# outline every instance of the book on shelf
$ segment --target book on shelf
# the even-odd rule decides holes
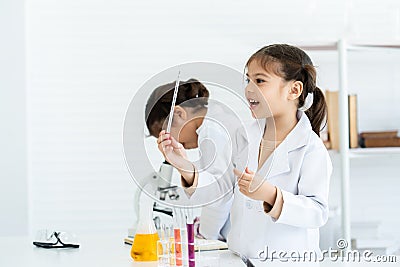
[[[397,130],[393,130],[391,131],[374,131],[364,132],[360,133],[360,138],[395,138],[398,136],[398,132]]]
[[[339,109],[338,98],[338,92],[336,91],[332,91],[326,90],[325,95],[327,106],[328,112],[327,116],[328,134],[328,140],[330,145],[330,149],[339,149],[339,119],[338,114],[339,112],[338,107]]]
[[[358,138],[358,129],[357,120],[358,122],[357,113],[357,96],[356,94],[352,94],[348,96],[349,126],[349,136],[350,148],[357,148],[359,143]]]
[[[339,148],[339,99],[339,91],[334,91],[326,90],[325,95],[328,111],[327,119],[328,129],[328,139],[326,143],[328,149],[333,149],[338,150]],[[352,94],[348,96],[348,113],[349,135],[349,148],[358,148],[358,128],[357,105],[357,94]]]
[[[360,146],[365,148],[372,147],[400,147],[400,137],[398,137],[398,133],[397,129],[392,131],[384,131],[368,132],[364,132],[360,133]]]

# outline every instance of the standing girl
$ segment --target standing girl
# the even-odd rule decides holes
[[[234,171],[238,178],[234,195],[234,199],[231,211],[231,229],[227,240],[230,249],[242,255],[253,258],[307,257],[306,252],[320,257],[319,240],[319,228],[325,224],[328,218],[328,205],[329,183],[332,170],[332,165],[327,151],[319,136],[320,130],[326,115],[326,104],[323,93],[316,85],[316,71],[309,56],[299,48],[284,44],[275,44],[264,47],[251,56],[246,64],[248,83],[245,92],[253,116],[256,120],[243,131],[238,131],[235,141],[237,152],[233,162],[236,167]],[[201,198],[197,193],[204,193],[198,187],[201,177],[195,168],[193,174],[182,176],[187,191],[192,193],[192,197]],[[162,133],[159,137],[159,148],[167,159],[176,153],[176,145],[168,139],[170,135]],[[225,186],[215,186],[220,190]]]

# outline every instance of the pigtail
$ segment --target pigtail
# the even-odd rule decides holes
[[[315,87],[315,89],[313,93],[313,97],[314,97],[313,103],[310,108],[306,111],[305,112],[309,119],[313,130],[319,137],[320,135],[320,131],[321,131],[323,127],[321,127],[327,115],[327,106],[324,95],[322,91],[322,90],[317,87]]]
[[[321,127],[327,115],[327,106],[323,92],[316,85],[316,71],[314,66],[309,64],[305,64],[302,68],[303,76],[303,91],[302,96],[299,100],[299,106],[303,106],[305,99],[309,93],[313,93],[313,102],[311,106],[305,112],[309,119],[313,130],[319,137],[322,127]]]

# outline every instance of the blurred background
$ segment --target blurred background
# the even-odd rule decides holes
[[[0,201],[0,236],[26,235],[43,228],[64,229],[80,234],[119,233],[124,236],[134,221],[133,194],[136,187],[125,165],[122,146],[122,131],[125,112],[136,91],[145,81],[166,68],[186,62],[207,61],[224,64],[241,72],[248,57],[262,46],[273,43],[287,43],[301,46],[332,45],[344,37],[350,44],[400,46],[400,2],[396,0],[362,0],[218,1],[189,1],[71,0],[0,0],[0,7]],[[350,162],[350,206],[352,238],[380,241],[388,248],[400,240],[400,216],[398,212],[400,201],[400,151],[393,149],[374,155],[354,157]],[[348,51],[348,91],[358,96],[358,131],[386,131],[400,129],[400,52],[389,49]],[[321,243],[330,244],[340,237],[341,196],[340,191],[340,163],[337,151],[330,150],[335,169],[331,181],[330,205],[331,217],[326,227],[321,230]],[[324,90],[338,91],[338,52],[334,50],[307,51],[317,67],[319,87]]]

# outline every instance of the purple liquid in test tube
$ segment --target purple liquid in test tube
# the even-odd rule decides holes
[[[188,249],[189,263],[189,267],[195,267],[195,256],[194,237],[194,226],[193,222],[191,223],[187,223],[188,244]]]

